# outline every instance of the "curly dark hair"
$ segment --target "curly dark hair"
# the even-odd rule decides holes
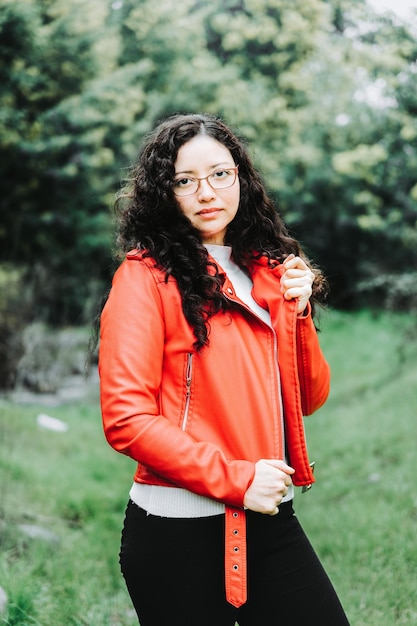
[[[228,226],[224,244],[231,246],[233,259],[242,269],[248,272],[252,261],[265,254],[271,262],[282,262],[291,253],[303,257],[315,274],[312,299],[313,304],[324,299],[327,288],[324,276],[305,257],[298,242],[290,236],[281,218],[267,194],[260,176],[254,168],[243,140],[235,134],[217,117],[204,114],[179,114],[162,121],[146,139],[136,164],[132,169],[126,185],[117,198],[116,209],[118,216],[118,244],[122,253],[136,248],[154,259],[159,268],[165,271],[167,281],[169,276],[175,277],[181,296],[184,315],[192,327],[196,340],[194,346],[197,350],[208,344],[209,320],[213,314],[230,306],[220,291],[225,278],[210,261],[199,232],[181,211],[172,187],[175,173],[175,163],[179,149],[195,136],[206,135],[216,140],[228,149],[239,169],[240,199],[238,210],[234,219]]]

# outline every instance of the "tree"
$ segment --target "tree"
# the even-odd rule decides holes
[[[298,144],[308,148],[299,152],[298,161],[288,167],[287,180],[297,182],[299,189],[299,197],[289,191],[286,195],[290,219],[313,254],[329,272],[333,281],[334,302],[344,306],[354,306],[371,301],[370,296],[377,295],[379,304],[390,289],[390,283],[415,269],[417,208],[415,193],[416,148],[415,98],[411,87],[415,79],[416,41],[411,29],[386,17],[377,20],[364,9],[356,9],[345,18],[345,33],[341,38],[337,29],[325,45],[331,44],[332,56],[321,50],[315,62],[314,80],[319,87],[315,90],[309,89],[312,100],[300,125]],[[308,164],[302,156],[311,153]]]
[[[36,315],[57,323],[82,321],[111,274],[112,221],[109,209],[144,136],[159,119],[175,112],[203,111],[219,114],[251,142],[254,159],[289,226],[308,251],[329,273],[333,284],[333,302],[354,307],[364,299],[364,286],[381,275],[407,273],[415,262],[416,238],[416,97],[415,92],[416,40],[412,24],[406,26],[388,17],[376,17],[362,0],[191,0],[126,0],[119,2],[96,0],[0,0],[1,83],[0,90],[0,148],[5,158],[0,183],[0,260],[26,267],[36,295]]]
[[[100,37],[105,27],[107,13],[100,1],[85,3],[75,0],[69,3],[60,0],[44,2],[4,1],[0,21],[1,57],[0,114],[3,122],[0,138],[0,148],[4,156],[2,176],[0,182],[0,210],[1,214],[0,243],[3,260],[26,266],[37,287],[36,314],[64,322],[80,315],[80,301],[86,296],[87,284],[78,280],[90,270],[85,254],[86,246],[94,247],[97,231],[108,232],[108,225],[101,212],[103,205],[86,208],[86,194],[77,194],[77,189],[91,186],[81,170],[74,187],[72,174],[78,173],[77,137],[70,133],[65,136],[63,127],[55,123],[57,108],[85,86],[95,75],[111,68],[111,55],[104,53]]]

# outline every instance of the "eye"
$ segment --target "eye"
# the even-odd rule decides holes
[[[233,173],[229,170],[217,170],[210,176],[214,179],[226,179]]]
[[[192,186],[194,183],[194,179],[190,178],[182,178],[174,181],[174,187],[177,188],[186,188]]]

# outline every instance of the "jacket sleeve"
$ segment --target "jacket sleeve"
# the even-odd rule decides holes
[[[110,294],[102,313],[101,321],[99,357],[100,393],[104,432],[110,445],[120,452],[129,456],[169,482],[194,492],[234,506],[242,506],[244,495],[253,478],[255,468],[252,462],[227,459],[220,448],[210,442],[196,441],[186,432],[159,412],[158,396],[162,380],[165,336],[164,309],[155,276],[143,261],[127,259],[116,272]]]
[[[301,400],[303,415],[310,415],[323,405],[327,399],[330,389],[330,367],[325,359],[319,344],[318,336],[311,315],[309,307],[306,315],[297,318],[296,333],[298,378],[300,382]]]

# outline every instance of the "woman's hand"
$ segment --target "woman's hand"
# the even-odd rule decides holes
[[[244,506],[249,509],[256,512],[272,515],[276,515],[279,511],[278,507],[292,482],[290,476],[296,471],[281,460],[269,459],[260,459],[255,466],[255,473],[254,478],[244,497]]]
[[[297,313],[301,315],[304,311],[312,294],[312,286],[314,279],[314,275],[303,259],[292,254],[290,254],[286,259],[283,264],[285,271],[281,278],[281,291],[287,300],[298,299],[297,308]]]

